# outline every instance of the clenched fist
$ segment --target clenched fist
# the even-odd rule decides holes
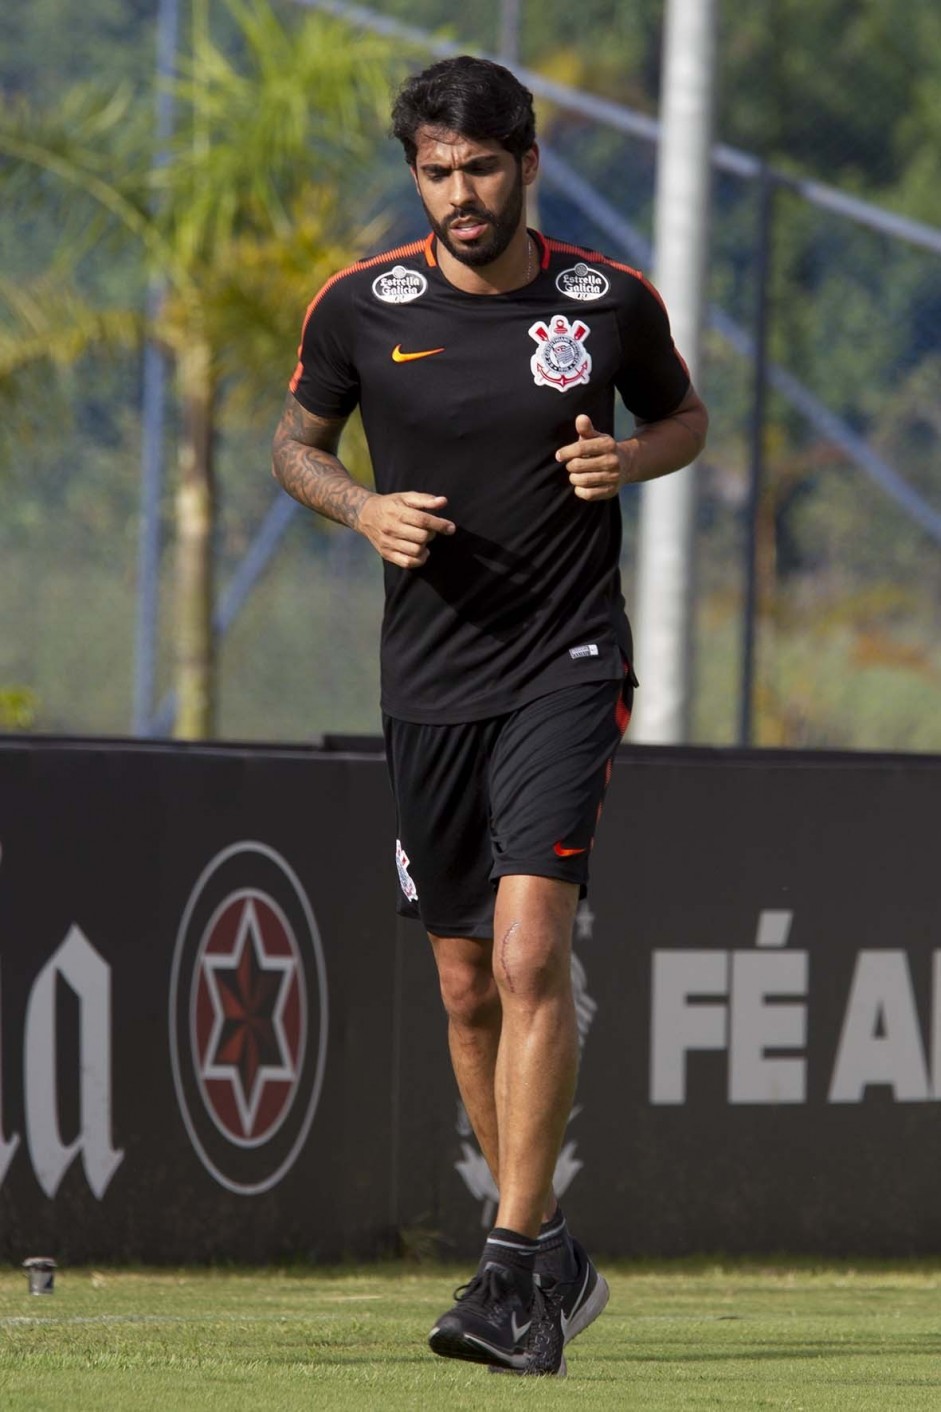
[[[597,432],[588,414],[580,414],[575,420],[575,428],[579,438],[577,442],[563,447],[556,452],[556,460],[565,466],[576,497],[590,501],[608,499],[617,495],[621,487],[629,481],[630,458],[626,449],[617,443],[611,435]]]

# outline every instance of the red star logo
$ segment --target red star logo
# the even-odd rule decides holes
[[[277,914],[271,901],[250,893],[228,898],[221,914],[212,920],[202,958],[203,1003],[200,1007],[204,1042],[195,1046],[202,1059],[199,1076],[211,1095],[219,1083],[226,1092],[223,1100],[210,1105],[230,1129],[233,1125],[225,1116],[234,1101],[236,1123],[243,1140],[258,1139],[258,1128],[272,1126],[259,1116],[270,1085],[275,1085],[277,1094],[293,1088],[299,1074],[300,1054],[298,1016],[298,963],[284,919]],[[273,945],[266,944],[266,932],[273,933]]]

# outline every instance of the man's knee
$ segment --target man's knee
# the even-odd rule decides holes
[[[440,990],[444,1007],[450,1020],[461,1027],[473,1028],[490,1026],[499,1014],[499,997],[488,957],[482,954],[479,958],[456,957],[438,953],[437,958]]]
[[[492,967],[503,1003],[537,1007],[544,1002],[568,1002],[571,998],[571,936],[578,891],[576,886],[559,880],[527,875],[510,875],[500,880],[493,951]]]
[[[524,923],[513,921],[508,924],[494,942],[493,972],[503,1005],[537,1006],[545,1002],[568,1001],[571,997],[571,951],[567,939],[527,927]]]

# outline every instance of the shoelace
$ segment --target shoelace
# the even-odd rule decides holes
[[[543,1307],[548,1308],[554,1304],[561,1304],[565,1297],[566,1291],[574,1287],[575,1281],[569,1281],[565,1282],[553,1279],[547,1279],[536,1286],[540,1293]]]
[[[562,1362],[563,1338],[558,1316],[558,1308],[561,1303],[557,1284],[552,1284],[545,1288],[535,1287],[532,1326],[527,1344],[528,1364],[527,1371],[541,1373],[557,1373]]]
[[[515,1287],[513,1283],[502,1271],[493,1268],[476,1272],[469,1282],[454,1291],[455,1301],[470,1305],[493,1322],[499,1322],[502,1317],[503,1307],[508,1298],[514,1291]],[[539,1287],[534,1286],[534,1298]]]

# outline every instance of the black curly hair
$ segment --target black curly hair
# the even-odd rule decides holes
[[[414,166],[417,154],[416,137],[419,128],[425,126],[476,140],[494,139],[519,160],[535,143],[535,121],[532,95],[508,69],[492,61],[465,55],[437,62],[403,83],[393,105],[391,134],[402,143],[407,163]]]

